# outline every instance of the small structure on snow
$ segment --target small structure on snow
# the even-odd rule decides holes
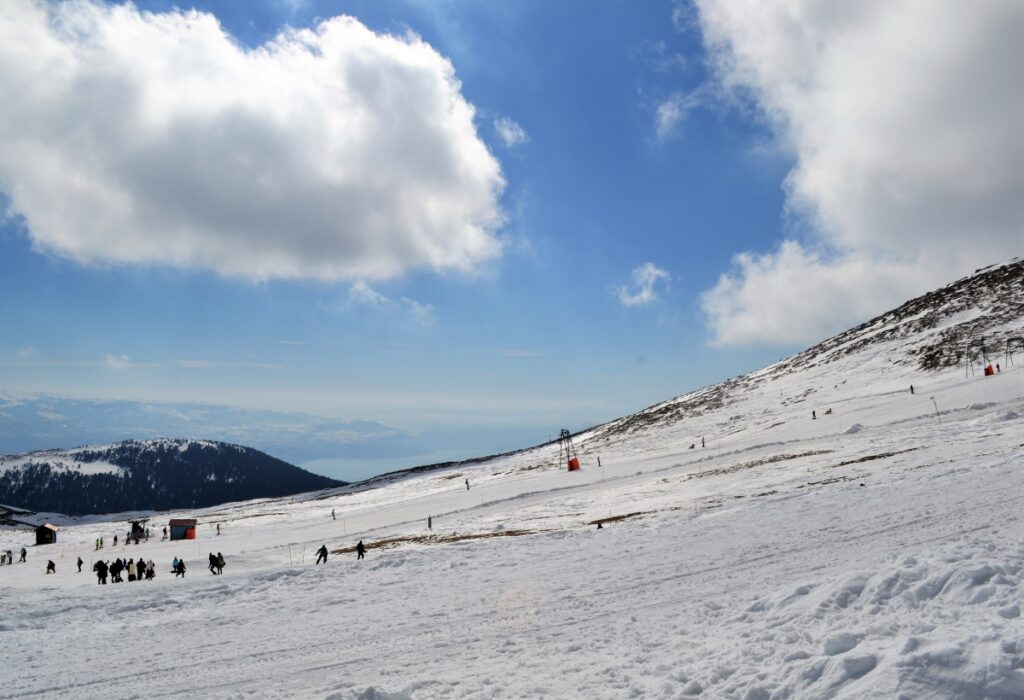
[[[566,429],[562,429],[560,433],[559,444],[559,462],[567,464],[569,471],[575,471],[580,469],[580,462],[571,438],[571,433]]]
[[[40,545],[55,544],[57,541],[57,532],[60,530],[58,526],[49,523],[45,523],[35,528],[36,538],[36,546]]]
[[[192,540],[196,539],[196,531],[197,519],[170,519],[169,524],[170,533],[169,540],[183,540],[185,539]]]

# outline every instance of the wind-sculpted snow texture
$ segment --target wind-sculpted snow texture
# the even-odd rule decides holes
[[[873,343],[812,366],[764,372],[700,395],[716,397],[691,415],[614,430],[614,423],[577,436],[583,470],[567,472],[552,446],[326,492],[165,515],[199,517],[198,541],[134,545],[101,554],[152,558],[160,564],[157,581],[98,586],[90,574],[94,538],[124,529],[123,519],[61,519],[60,545],[29,547],[28,563],[0,567],[0,655],[5,661],[4,697],[118,697],[511,698],[1024,698],[1024,363],[1018,360],[994,376],[965,376],[963,366],[926,372],[902,354],[955,319],[951,316],[926,330]],[[0,550],[31,542],[31,532],[0,529]],[[225,553],[225,575],[212,577],[204,568],[209,551]],[[190,563],[186,579],[173,579],[166,570],[176,554]],[[1024,317],[1001,319],[1003,332],[1021,332]],[[312,564],[321,543],[332,551],[325,566]],[[352,549],[360,539],[369,547],[364,561],[357,561]],[[43,575],[46,558],[58,562],[56,575]],[[75,552],[85,559],[84,573],[74,574]]]

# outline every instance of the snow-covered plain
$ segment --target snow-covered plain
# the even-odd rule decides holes
[[[126,515],[61,520],[60,545],[29,547],[28,563],[0,567],[0,695],[9,698],[64,697],[578,698],[676,697],[777,698],[1024,698],[1024,367],[1021,362],[992,377],[966,376],[962,366],[928,374],[894,360],[906,345],[892,340],[841,358],[748,384],[720,406],[690,418],[621,431],[599,428],[576,439],[584,470],[569,474],[551,446],[468,466],[411,475],[367,490],[349,488],[294,498],[238,503],[191,513],[157,514],[152,523],[155,533],[173,516],[199,517],[199,540],[111,547],[112,536],[126,532]],[[151,558],[159,563],[157,581],[98,586],[90,568],[97,555]],[[0,530],[0,548],[16,550],[33,539],[30,531]],[[224,576],[214,577],[204,567],[209,551],[223,552],[228,563]],[[183,581],[167,573],[173,556],[182,556],[191,568]],[[324,543],[333,551],[326,565],[314,566],[314,550]],[[371,547],[362,562],[349,550],[360,538]],[[47,558],[57,562],[56,575],[43,575]],[[92,542],[102,534],[108,547],[95,553]],[[76,553],[86,561],[81,574],[75,572]]]

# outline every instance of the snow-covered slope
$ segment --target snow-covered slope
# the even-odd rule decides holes
[[[162,438],[142,441],[130,440],[109,445],[80,447],[68,450],[50,450],[0,457],[0,501],[36,510],[55,511],[72,515],[130,510],[152,510],[188,506],[205,506],[244,498],[279,496],[337,485],[341,482],[310,473],[251,448],[216,441]]]
[[[0,568],[0,654],[17,673],[6,676],[4,697],[121,697],[522,698],[708,697],[713,698],[1024,698],[1024,352],[1007,364],[988,338],[1021,336],[1021,263],[985,270],[965,286],[974,296],[946,292],[941,312],[920,308],[822,344],[821,349],[717,386],[685,395],[577,436],[583,470],[569,473],[557,461],[557,449],[547,445],[483,462],[399,475],[367,485],[290,498],[246,502],[182,513],[200,518],[199,539],[92,551],[94,538],[124,530],[118,519],[64,520],[59,544],[29,549],[28,563]],[[945,330],[979,328],[1002,371],[990,377],[950,362],[925,370],[913,349],[935,344]],[[157,581],[99,586],[88,571],[94,559],[141,556],[160,563]],[[212,577],[204,566],[210,551],[221,551],[229,561],[224,577]],[[30,543],[30,533],[3,530],[0,549]],[[190,568],[184,581],[166,572],[173,556],[185,557]],[[323,543],[332,550],[327,565],[313,565],[313,552]],[[993,320],[994,298],[1018,304]],[[362,562],[350,551],[360,539],[370,547]],[[56,575],[43,575],[46,558],[57,563]],[[84,573],[75,573],[76,554],[85,560]]]

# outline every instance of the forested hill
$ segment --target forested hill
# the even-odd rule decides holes
[[[0,457],[0,502],[36,511],[58,512],[70,515],[138,510],[160,510],[211,506],[226,502],[265,497],[279,497],[344,485],[339,481],[311,473],[252,448],[213,441],[174,439],[127,441],[104,446],[91,446],[65,450],[52,450]]]

